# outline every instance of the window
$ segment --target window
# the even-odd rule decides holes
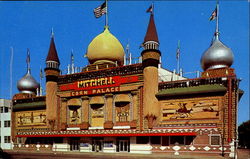
[[[22,143],[22,138],[21,137],[17,137],[17,142],[18,144]]]
[[[136,144],[148,144],[149,142],[149,137],[147,136],[139,136],[137,137],[136,138]]]
[[[210,136],[210,144],[213,145],[220,145],[220,136],[218,135],[212,135],[214,136]]]
[[[10,136],[4,136],[4,143],[10,143]]]
[[[185,145],[189,145],[192,144],[193,140],[194,140],[194,136],[185,136]]]
[[[170,144],[173,145],[184,145],[184,136],[171,136],[170,139]]]
[[[4,127],[10,127],[10,121],[8,120],[9,121],[4,121]]]
[[[4,112],[7,113],[9,112],[9,108],[8,107],[4,107]]]
[[[152,136],[150,137],[151,143],[152,144],[161,144],[161,136]]]
[[[105,141],[104,143],[104,147],[113,147],[113,142],[111,141]]]
[[[169,136],[162,136],[162,146],[169,146]]]
[[[0,107],[0,113],[3,113],[4,111],[4,107]]]

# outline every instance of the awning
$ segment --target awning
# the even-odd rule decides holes
[[[45,101],[40,101],[40,102],[24,103],[20,103],[13,105],[13,111],[27,110],[34,109],[46,109],[46,105]]]
[[[217,84],[212,84],[210,85],[204,85],[188,87],[174,88],[160,90],[156,95],[156,97],[176,96],[181,95],[197,94],[206,93],[224,92],[228,91],[227,90],[227,88],[225,86]]]
[[[120,94],[115,97],[115,101],[116,103],[119,102],[130,102],[131,101],[129,96],[126,94]]]
[[[106,103],[104,102],[104,98],[101,96],[94,96],[96,97],[92,97],[90,101],[90,105],[98,105]]]
[[[72,99],[70,99],[67,103],[68,106],[81,106],[81,100],[76,98]]]
[[[139,136],[194,136],[198,135],[194,132],[177,133],[177,132],[175,133],[130,133],[122,134],[118,133],[108,134],[97,134],[99,133],[93,134],[48,134],[44,135],[40,134],[34,135],[16,135],[16,137],[104,137],[117,136],[122,137]]]

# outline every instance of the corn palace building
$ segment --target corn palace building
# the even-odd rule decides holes
[[[219,40],[219,31],[216,31],[212,43],[201,57],[201,66],[204,70],[198,78],[189,79],[160,67],[161,54],[157,32],[153,14],[151,12],[143,44],[143,50],[141,54],[141,62],[124,66],[124,49],[120,42],[111,32],[108,26],[105,26],[104,31],[95,37],[89,45],[86,55],[90,63],[77,73],[65,74],[60,74],[60,63],[53,35],[52,34],[46,61],[46,66],[44,70],[46,77],[46,96],[41,96],[38,91],[39,83],[32,77],[28,59],[27,74],[17,82],[19,92],[13,96],[12,131],[13,150],[23,151],[55,151],[104,152],[115,153],[120,152],[149,154],[158,152],[179,155],[183,155],[187,153],[200,154],[219,154],[233,156],[235,151],[236,138],[237,104],[242,94],[239,88],[239,81],[232,66],[233,60],[233,52]],[[165,74],[169,78],[164,78]]]

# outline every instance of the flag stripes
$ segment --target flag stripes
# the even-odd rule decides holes
[[[107,10],[106,3],[105,1],[102,5],[94,9],[94,14],[96,18],[98,18],[102,16],[102,15],[107,13]]]
[[[213,11],[209,19],[211,21],[217,18],[217,5],[214,11]]]
[[[153,13],[153,4],[149,5],[151,6],[145,11],[148,13]]]

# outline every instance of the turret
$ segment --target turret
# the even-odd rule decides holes
[[[57,109],[57,94],[56,96],[57,90],[57,82],[60,71],[59,68],[60,63],[56,49],[55,43],[54,40],[54,36],[52,32],[52,34],[48,54],[46,60],[46,66],[45,70],[46,80],[46,117],[49,125],[51,129],[55,129],[54,128],[58,110]]]
[[[152,12],[151,13],[150,18],[147,30],[147,32],[144,39],[143,46],[144,49],[141,54],[142,58],[143,72],[144,81],[143,90],[143,98],[144,112],[144,116],[148,123],[147,127],[151,129],[155,125],[156,125],[160,114],[160,110],[158,105],[158,101],[155,95],[158,91],[158,66],[161,54],[159,50],[158,51],[159,45],[158,37],[157,33],[156,28],[154,21],[154,16]]]

